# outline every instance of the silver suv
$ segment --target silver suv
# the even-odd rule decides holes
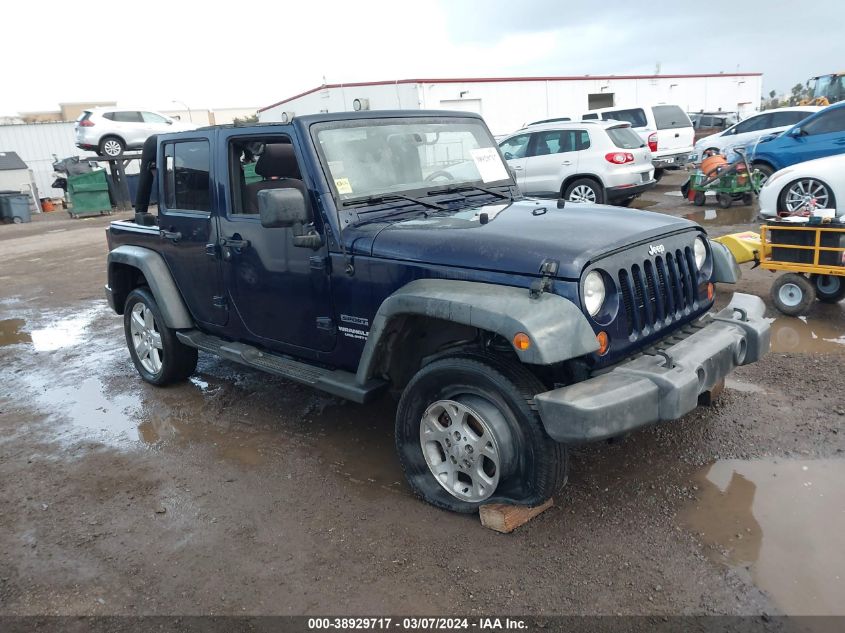
[[[110,107],[85,110],[77,120],[75,128],[76,146],[83,150],[94,151],[103,156],[118,157],[127,149],[140,149],[147,138],[154,134],[197,129],[195,125],[183,123],[178,120],[151,110],[131,109]]]

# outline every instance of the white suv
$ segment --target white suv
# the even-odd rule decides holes
[[[104,107],[84,111],[77,120],[75,128],[76,146],[84,150],[94,151],[103,156],[118,157],[127,149],[140,149],[148,137],[154,134],[197,129],[195,125],[184,123],[160,113],[151,110]]]
[[[503,139],[498,146],[516,176],[517,183],[523,193],[529,196],[562,198],[573,202],[608,203],[626,206],[641,193],[655,185],[651,153],[641,138],[634,132],[629,124],[616,121],[576,121],[531,125]]]
[[[661,104],[659,105],[624,108],[605,108],[593,110],[583,115],[582,120],[593,120],[597,119],[625,121],[631,124],[632,128],[645,140],[652,154],[652,160],[658,180],[663,169],[682,167],[688,162],[693,151],[695,131],[688,114],[679,105]]]

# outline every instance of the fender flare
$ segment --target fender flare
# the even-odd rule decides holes
[[[713,275],[712,280],[716,283],[725,283],[734,284],[738,282],[741,277],[741,272],[735,259],[728,247],[721,243],[711,240],[709,242],[713,259]]]
[[[392,318],[407,315],[418,315],[452,322],[495,332],[510,342],[516,333],[524,332],[531,338],[531,346],[526,350],[515,350],[520,361],[529,364],[548,365],[579,357],[599,349],[594,331],[579,307],[569,300],[555,294],[543,293],[537,298],[530,298],[528,289],[475,282],[441,279],[421,279],[408,283],[384,300],[374,318],[360,361],[355,380],[361,385],[371,378],[387,339],[385,335]]]
[[[112,289],[112,264],[122,264],[136,268],[142,272],[159,307],[166,326],[173,329],[184,329],[194,327],[194,322],[168,267],[160,254],[153,250],[143,247],[128,245],[121,245],[108,253],[109,284]]]

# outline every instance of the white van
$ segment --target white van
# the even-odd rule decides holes
[[[662,104],[650,106],[638,106],[627,108],[603,108],[590,111],[582,116],[583,120],[599,119],[608,120],[618,120],[628,122],[647,144],[652,154],[652,161],[656,170],[655,177],[659,178],[663,169],[683,166],[689,161],[694,145],[694,127],[687,113],[678,105]]]

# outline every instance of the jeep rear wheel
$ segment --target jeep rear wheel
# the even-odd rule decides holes
[[[195,370],[198,356],[196,349],[186,346],[176,338],[175,331],[165,326],[161,313],[150,291],[146,288],[136,288],[130,292],[125,303],[124,316],[124,326],[127,343],[132,360],[138,372],[145,381],[155,385],[161,386],[185,380]]]
[[[440,508],[463,513],[475,512],[483,503],[500,502],[534,505],[541,503],[557,492],[566,481],[567,452],[564,446],[554,441],[546,434],[533,402],[534,394],[546,390],[537,379],[521,366],[490,355],[467,354],[443,358],[427,365],[414,376],[404,391],[399,403],[396,420],[396,446],[404,473],[414,492],[424,500]]]

